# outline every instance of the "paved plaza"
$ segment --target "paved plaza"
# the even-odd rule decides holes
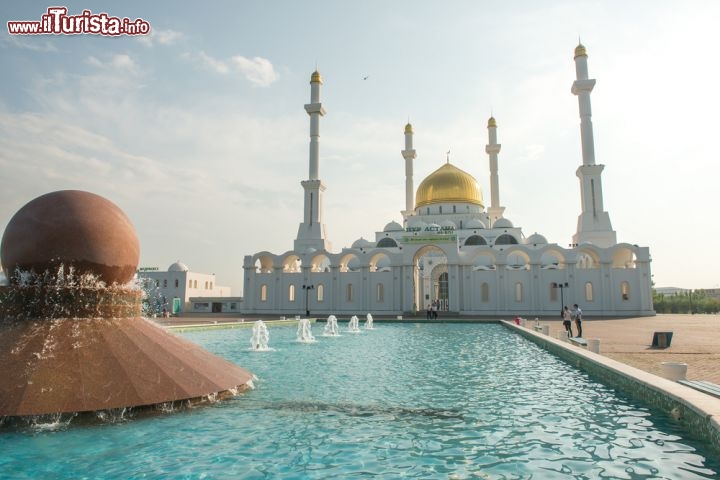
[[[703,380],[720,384],[720,315],[661,314],[653,317],[645,317],[604,320],[587,319],[583,321],[583,338],[599,338],[601,354],[645,371],[659,375],[661,362],[682,362],[688,364],[687,379],[692,380]],[[672,331],[673,335],[670,347],[663,349],[651,347],[653,332]],[[562,320],[540,320],[540,323],[550,325],[550,335],[556,338],[558,333],[563,330]],[[573,334],[577,333],[573,323]]]

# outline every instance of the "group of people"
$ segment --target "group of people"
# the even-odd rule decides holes
[[[563,319],[563,324],[569,338],[573,338],[572,327],[572,323],[574,319],[577,331],[577,337],[582,337],[582,311],[578,304],[574,304],[572,310],[566,305],[561,312],[561,316]]]
[[[426,318],[429,320],[438,318],[439,301],[434,301],[430,303],[429,303],[427,307]]]

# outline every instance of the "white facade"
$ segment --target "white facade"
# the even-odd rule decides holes
[[[331,252],[322,221],[322,182],[319,178],[318,121],[325,112],[319,102],[321,79],[317,71],[311,78],[311,104],[304,106],[311,117],[310,180],[301,182],[305,191],[305,214],[292,250],[279,254],[260,252],[244,258],[244,313],[300,314],[307,311],[314,315],[370,313],[392,315],[424,310],[430,301],[437,301],[442,309],[461,315],[508,316],[558,316],[563,305],[579,304],[586,315],[619,316],[653,315],[649,248],[616,241],[608,213],[603,210],[601,175],[604,166],[595,163],[589,95],[596,81],[587,79],[587,53],[581,44],[575,50],[577,77],[572,90],[578,97],[581,121],[582,161],[575,174],[580,179],[581,210],[572,248],[564,248],[536,233],[527,237],[505,215],[505,207],[500,206],[497,129],[495,118],[488,120],[488,155],[492,204],[486,209],[480,188],[474,177],[448,162],[424,179],[413,196],[413,129],[409,122],[404,129],[405,201],[402,224],[392,221],[371,240],[360,239],[337,253]]]
[[[209,274],[193,272],[184,264],[178,261],[169,266],[166,272],[153,269],[140,269],[137,274],[138,278],[146,278],[155,282],[155,289],[154,293],[157,310],[161,311],[164,306],[172,314],[194,311],[193,304],[190,297],[231,297],[231,288],[226,286],[220,286],[216,284],[215,274]]]

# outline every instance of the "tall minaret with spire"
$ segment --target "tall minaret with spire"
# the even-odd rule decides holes
[[[405,185],[405,210],[401,212],[405,220],[414,213],[414,195],[413,172],[413,161],[416,157],[416,152],[413,147],[413,134],[414,134],[412,125],[408,122],[405,127],[404,133],[405,139],[405,149],[401,151],[401,153],[405,161],[405,174],[406,178]]]
[[[601,247],[608,247],[617,243],[615,230],[613,231],[608,213],[604,211],[602,189],[601,176],[604,166],[595,163],[595,158],[590,95],[595,85],[595,79],[588,79],[587,53],[584,45],[580,44],[575,48],[574,58],[576,69],[576,77],[571,90],[578,98],[581,123],[582,165],[577,169],[576,174],[580,181],[581,197],[581,213],[578,219],[577,231],[573,238],[573,243],[578,244],[585,242],[590,242]]]
[[[505,209],[505,207],[500,206],[499,195],[498,160],[498,154],[501,149],[501,145],[497,143],[497,124],[495,118],[491,116],[488,121],[487,127],[488,131],[488,143],[485,148],[486,153],[489,155],[490,173],[491,205],[488,209],[488,214],[492,222],[502,217]]]
[[[314,71],[311,77],[311,102],[303,106],[310,117],[309,173],[309,179],[301,182],[304,189],[304,220],[299,226],[297,237],[294,243],[294,250],[301,251],[311,248],[330,251],[330,242],[326,240],[325,226],[322,221],[322,195],[326,188],[319,178],[319,127],[320,117],[326,113],[320,100],[320,87],[323,83],[319,71]]]

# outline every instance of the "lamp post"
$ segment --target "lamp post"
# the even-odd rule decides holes
[[[559,288],[561,293],[561,314],[564,310],[564,298],[563,291],[564,289],[569,287],[569,286],[568,282],[560,283],[555,283],[556,282],[552,283],[552,288]]]
[[[302,285],[302,288],[305,292],[305,296],[306,316],[310,317],[309,316],[310,312],[309,307],[309,301],[308,299],[309,295],[309,291],[314,289],[314,285]]]

